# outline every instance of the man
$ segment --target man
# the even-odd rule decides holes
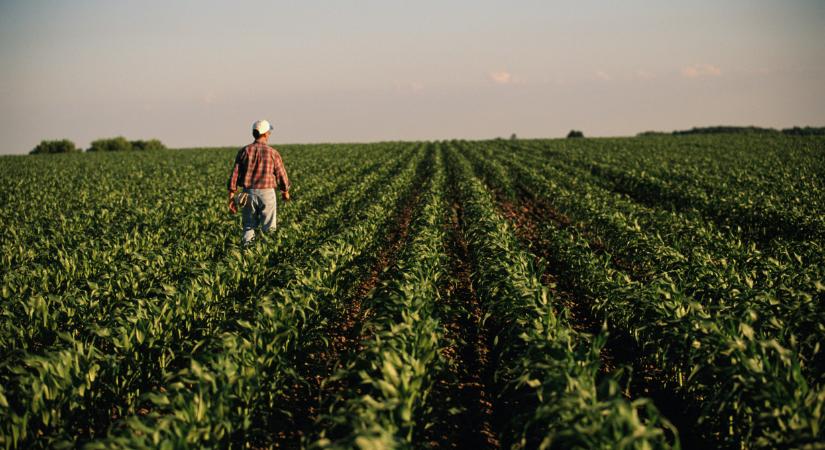
[[[255,141],[241,149],[236,156],[233,170],[228,181],[228,206],[231,213],[237,213],[237,205],[235,199],[236,192],[240,187],[248,194],[247,201],[243,208],[242,224],[243,228],[242,243],[249,244],[255,236],[255,228],[260,227],[265,232],[277,227],[277,200],[275,189],[279,185],[284,200],[289,201],[289,191],[290,185],[283,161],[279,153],[267,144],[272,128],[269,122],[265,120],[260,120],[253,123],[252,132]]]

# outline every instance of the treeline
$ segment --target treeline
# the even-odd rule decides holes
[[[771,135],[780,134],[792,136],[821,136],[825,135],[825,127],[796,127],[781,129],[769,128],[750,126],[712,126],[710,127],[695,127],[688,130],[676,130],[671,132],[649,131],[636,134],[641,137],[648,136],[681,135],[732,134],[762,134]]]
[[[164,150],[167,148],[159,139],[141,140],[136,140],[130,141],[120,135],[119,137],[111,138],[98,139],[92,142],[86,152],[93,152],[130,151],[143,151]],[[77,147],[73,141],[66,139],[60,140],[44,140],[33,149],[29,154],[42,154],[65,153],[82,152],[83,150]]]

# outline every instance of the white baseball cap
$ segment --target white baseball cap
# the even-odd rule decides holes
[[[254,123],[252,127],[253,131],[257,131],[260,136],[274,129],[270,123],[266,120],[259,120]]]

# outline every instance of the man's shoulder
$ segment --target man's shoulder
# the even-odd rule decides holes
[[[240,148],[239,153],[259,152],[262,150],[272,149],[268,145],[258,142],[253,142]]]
[[[252,148],[260,150],[270,150],[278,152],[276,151],[278,150],[271,146],[266,143],[256,141],[251,143],[244,147],[245,149],[247,148],[252,149]]]

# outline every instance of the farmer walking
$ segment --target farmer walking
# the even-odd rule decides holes
[[[267,120],[260,120],[253,123],[252,132],[255,141],[239,150],[233,169],[228,181],[228,191],[229,195],[228,206],[231,213],[236,213],[238,206],[242,207],[243,244],[249,244],[255,236],[255,228],[259,227],[265,232],[277,228],[277,199],[275,188],[279,186],[284,200],[289,201],[289,191],[290,185],[283,161],[278,151],[266,144],[273,128]],[[236,195],[238,188],[243,188],[243,192]]]

